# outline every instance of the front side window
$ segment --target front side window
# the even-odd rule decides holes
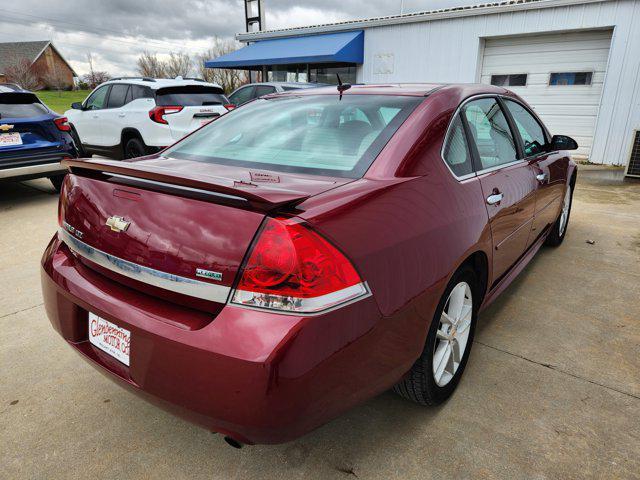
[[[104,108],[106,96],[109,88],[109,85],[98,88],[100,89],[94,91],[88,99],[85,105],[85,109],[90,110],[95,110]]]
[[[497,75],[491,75],[491,85],[508,87],[509,86],[526,86],[527,82],[527,74],[501,74]]]
[[[229,99],[232,104],[237,105],[241,105],[248,101],[252,98],[252,94],[254,87],[250,86],[248,87],[244,87],[232,94]]]
[[[217,164],[234,165],[283,171],[355,178],[361,177],[399,127],[423,99],[417,96],[355,95],[328,95],[277,97],[257,100],[225,115],[165,151],[163,155],[169,157]],[[384,117],[381,113],[382,108],[397,110],[396,115]]]
[[[517,157],[515,142],[506,119],[495,98],[484,98],[467,103],[464,109],[464,113],[473,137],[479,156],[482,169],[487,169],[515,161]]]
[[[472,162],[462,122],[460,115],[456,115],[455,119],[452,123],[450,128],[448,134],[443,152],[443,157],[446,162],[454,174],[459,177],[469,174],[473,172]]]
[[[544,152],[545,150],[546,139],[544,131],[542,127],[531,113],[524,107],[518,103],[510,100],[505,99],[505,103],[515,122],[519,133],[522,139],[524,148],[524,153],[526,157],[534,156]]]
[[[591,85],[592,81],[592,72],[561,72],[557,73],[551,73],[549,79],[549,85],[554,86],[562,86],[585,85]]]

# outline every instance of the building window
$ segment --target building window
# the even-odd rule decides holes
[[[580,85],[592,85],[592,72],[560,72],[558,73],[550,73],[549,85],[553,86]]]
[[[340,79],[343,83],[356,84],[356,67],[351,65],[347,66],[318,66],[310,65],[310,82],[315,83],[321,83],[334,85],[338,84],[337,75],[341,76]]]
[[[526,86],[527,80],[527,74],[506,74],[502,75],[491,75],[491,85],[498,86],[510,87],[517,86]]]

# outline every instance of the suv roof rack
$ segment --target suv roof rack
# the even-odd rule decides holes
[[[148,77],[131,76],[127,76],[125,77],[117,77],[109,79],[109,81],[122,80],[139,80],[151,82],[156,82],[156,79]]]
[[[183,80],[189,80],[201,82],[205,82],[207,81],[201,78],[193,77],[182,77]]]

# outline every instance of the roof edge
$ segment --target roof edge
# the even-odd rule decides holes
[[[263,31],[247,33],[238,33],[235,38],[241,42],[249,42],[294,36],[310,35],[392,25],[423,22],[460,17],[466,17],[518,11],[522,11],[594,3],[603,3],[613,0],[507,0],[505,1],[475,5],[454,7],[443,9],[363,19],[351,20],[341,22]]]

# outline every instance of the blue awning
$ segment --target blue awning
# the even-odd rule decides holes
[[[225,68],[248,69],[268,65],[336,63],[352,63],[359,64],[363,63],[364,31],[357,31],[275,39],[258,41],[238,50],[204,63],[207,68]]]

